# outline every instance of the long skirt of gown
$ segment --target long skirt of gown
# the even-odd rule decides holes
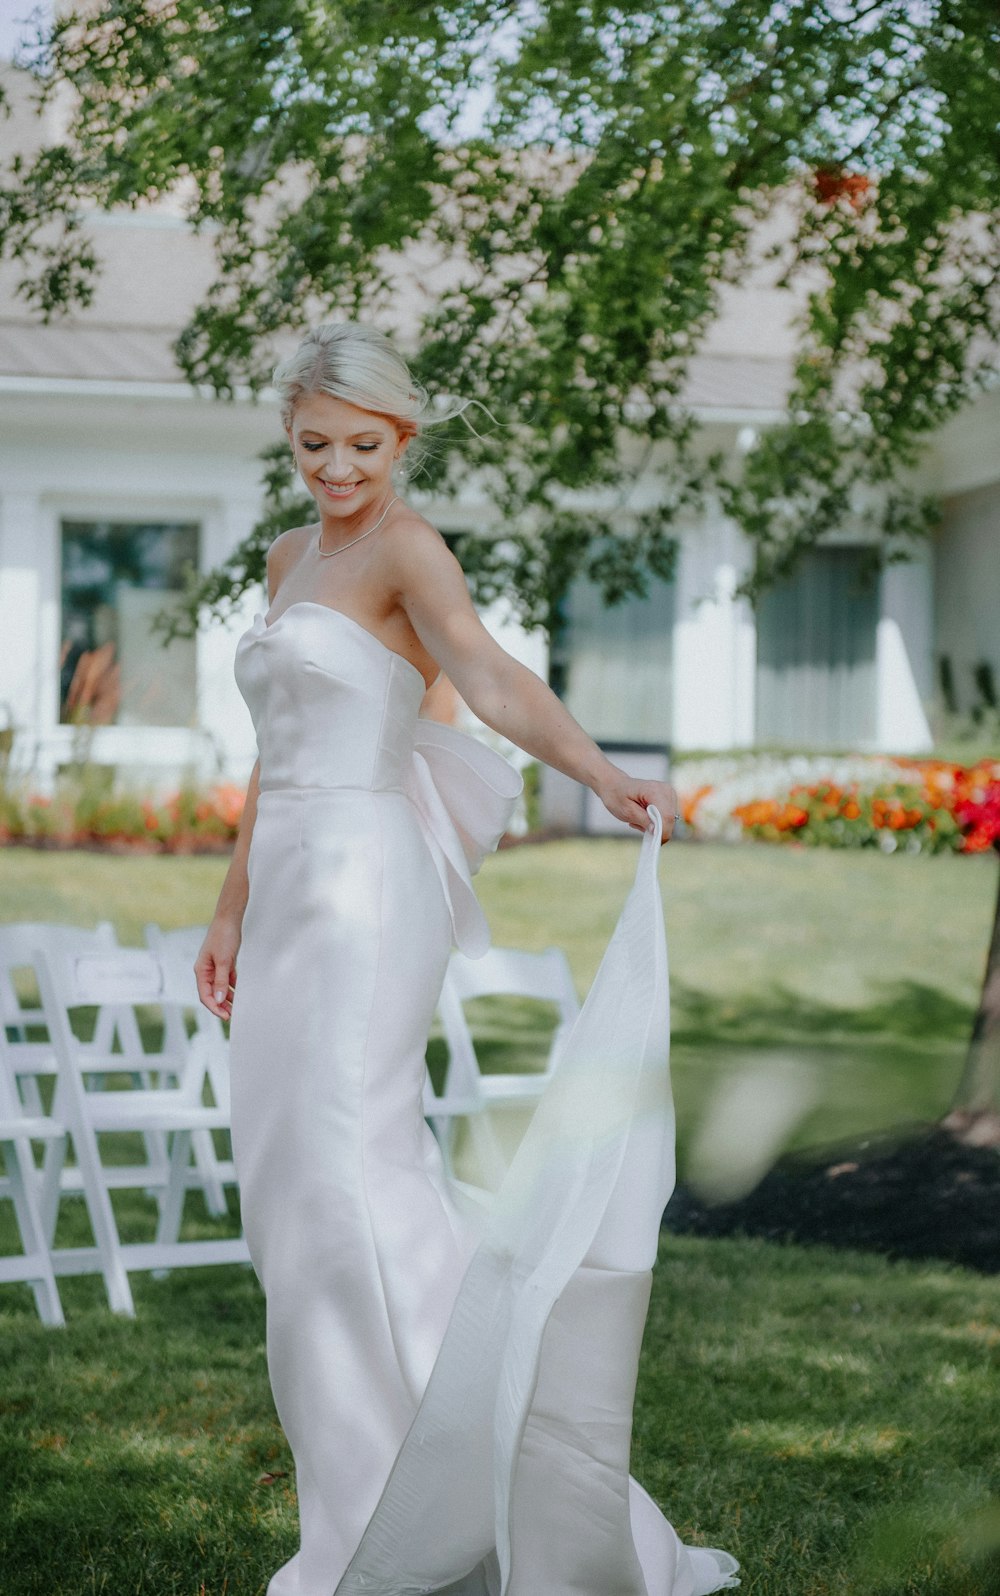
[[[449,1200],[436,1142],[421,1113],[426,1041],[451,944],[451,925],[441,888],[409,802],[403,796],[344,794],[262,794],[254,827],[253,886],[239,959],[238,1082],[234,1076],[233,1123],[245,1234],[267,1301],[268,1365],[276,1407],[295,1460],[302,1542],[300,1554],[271,1583],[269,1596],[330,1596],[360,1542],[430,1375],[473,1244]]]
[[[736,1562],[723,1552],[685,1546],[628,1472],[633,1395],[660,1218],[673,1182],[673,1123],[667,1062],[666,953],[656,871],[659,829],[643,838],[635,884],[582,1012],[499,1194],[476,1211],[448,1179],[422,1107],[426,1041],[465,893],[465,936],[476,907],[454,847],[451,866],[432,840],[449,829],[440,798],[449,781],[446,746],[437,788],[423,768],[423,789],[284,786],[262,791],[255,821],[232,1032],[232,1128],[246,1239],[267,1300],[267,1358],[276,1407],[295,1460],[301,1548],[271,1579],[267,1596],[402,1596],[449,1591],[455,1596],[702,1596],[735,1583]],[[336,625],[337,665],[355,642],[367,665],[381,644]],[[404,684],[386,691],[380,738],[388,738],[385,706],[420,690],[390,659],[385,669]],[[325,618],[303,613],[292,633],[311,642],[312,626]]]

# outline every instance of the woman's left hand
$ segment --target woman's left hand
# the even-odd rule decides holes
[[[629,776],[616,768],[613,774],[594,791],[614,817],[641,831],[649,830],[651,824],[646,811],[651,805],[659,810],[663,823],[663,842],[667,842],[672,835],[679,812],[679,800],[675,789],[670,784]]]

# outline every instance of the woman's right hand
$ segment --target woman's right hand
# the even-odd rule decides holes
[[[222,915],[217,917],[211,923],[194,965],[200,1000],[211,1013],[222,1019],[231,1019],[232,999],[236,981],[236,959],[241,939],[239,923]]]

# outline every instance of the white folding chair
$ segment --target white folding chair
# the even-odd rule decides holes
[[[425,1093],[425,1113],[437,1134],[447,1168],[452,1169],[456,1119],[467,1116],[470,1139],[481,1171],[490,1186],[499,1184],[508,1162],[489,1110],[532,1107],[543,1093],[556,1068],[562,1046],[581,1008],[566,957],[561,949],[553,947],[539,953],[493,946],[482,958],[473,960],[455,951],[449,961],[437,1010],[449,1055],[443,1091],[436,1095],[429,1084]],[[556,1021],[543,1069],[523,1073],[483,1071],[463,1005],[479,997],[528,998],[554,1006]]]
[[[0,1284],[22,1282],[31,1285],[40,1317],[47,1326],[62,1327],[65,1322],[39,1202],[38,1183],[32,1141],[41,1141],[56,1147],[64,1157],[67,1138],[66,1128],[50,1117],[31,1115],[23,1108],[13,1073],[7,1067],[5,1040],[0,1031],[0,1143],[5,1173],[0,1182],[0,1195],[11,1199],[22,1249],[21,1253],[0,1255]]]
[[[134,1312],[127,1272],[249,1260],[243,1237],[186,1241],[179,1240],[180,1221],[189,1177],[192,1138],[195,1132],[229,1129],[229,1103],[206,1106],[200,1099],[208,1068],[206,1033],[195,1030],[182,1061],[170,1053],[155,1085],[91,1092],[84,1088],[88,1073],[117,1071],[122,1063],[120,1054],[105,1055],[78,1041],[71,1024],[71,1012],[78,1007],[156,1005],[166,1016],[171,1008],[186,1010],[191,1003],[190,989],[172,978],[167,964],[147,950],[122,949],[53,958],[40,950],[34,959],[43,1013],[57,1068],[53,1114],[66,1126],[71,1136],[95,1235],[95,1247],[54,1249],[51,1256],[56,1275],[98,1271],[104,1274],[112,1307],[126,1313]],[[109,1191],[120,1183],[118,1171],[102,1162],[98,1138],[101,1134],[133,1131],[162,1133],[169,1140],[169,1177],[161,1201],[156,1240],[144,1243],[124,1243],[120,1240]],[[42,1199],[58,1202],[58,1191],[47,1190]],[[161,1055],[146,1055],[154,1065]]]
[[[0,1011],[8,1039],[26,1040],[32,1026],[39,1026],[40,1010],[26,1006],[16,987],[15,972],[30,972],[36,948],[50,954],[57,979],[73,956],[82,952],[113,951],[119,947],[112,925],[106,921],[93,930],[42,923],[17,923],[0,927]],[[163,1011],[164,1036],[157,1052],[146,1051],[135,1011],[129,1004],[108,1003],[98,1009],[92,1037],[80,1050],[109,1057],[109,1067],[116,1076],[125,1073],[136,1087],[151,1087],[165,1071],[183,1074],[189,1067],[189,1039],[180,1007],[172,1005]],[[201,1190],[209,1213],[217,1218],[227,1212],[224,1184],[234,1179],[231,1161],[219,1160],[210,1133],[202,1129],[193,1135],[194,1164],[184,1172],[187,1185]],[[220,1022],[199,1007],[193,973],[171,952],[172,970],[182,987],[190,982],[195,1029],[208,1032],[203,1049],[209,1060],[211,1089],[216,1105],[228,1107],[227,1046]],[[143,1132],[144,1162],[113,1166],[113,1183],[120,1188],[144,1189],[162,1203],[172,1178],[166,1138],[160,1130]],[[48,1040],[36,1044],[34,1076],[21,1057],[20,1094],[25,1107],[37,1114],[45,1113],[37,1078],[55,1073]],[[80,1168],[67,1163],[62,1169],[63,1190],[80,1190]],[[87,1089],[104,1089],[109,1081],[99,1070],[87,1070]]]
[[[112,923],[105,921],[90,929],[40,922],[17,922],[0,926],[0,1021],[9,1040],[28,1044],[30,1030],[43,1024],[40,1009],[24,1002],[17,988],[17,974],[31,974],[35,950],[41,949],[58,961],[81,952],[113,951],[119,946]],[[105,1005],[96,1014],[92,1038],[86,1045],[96,1053],[117,1054],[115,1068],[132,1074],[135,1085],[150,1085],[140,1034],[133,1009]],[[19,1095],[25,1109],[38,1116],[45,1112],[39,1081],[42,1077],[53,1075],[55,1066],[48,1039],[20,1050]],[[144,1135],[146,1162],[133,1171],[132,1183],[161,1189],[167,1180],[168,1164],[165,1139],[158,1132]],[[63,1177],[71,1188],[79,1183],[73,1166],[63,1166]],[[101,1089],[105,1083],[98,1071],[88,1074],[88,1088]],[[121,1170],[121,1184],[131,1183],[128,1172]],[[26,1060],[35,1057],[37,1066],[33,1071]]]

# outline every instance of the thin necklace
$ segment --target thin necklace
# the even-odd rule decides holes
[[[343,552],[377,531],[386,518],[389,510],[397,500],[399,496],[395,495],[389,502],[375,524],[364,533],[342,546],[330,551],[324,551],[321,546],[323,529],[321,524],[317,540],[317,549],[320,557],[326,558],[333,557]]]

